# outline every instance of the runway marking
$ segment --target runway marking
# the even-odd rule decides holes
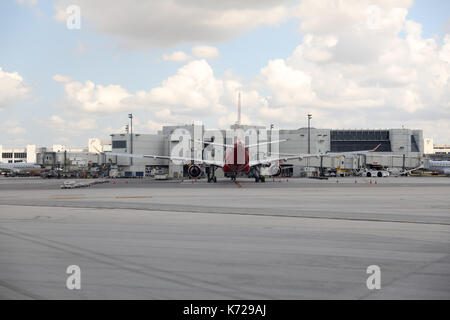
[[[23,296],[25,296],[31,299],[38,300],[43,300],[44,298],[27,291],[27,290],[21,288],[2,280],[0,280],[0,286],[7,288]]]
[[[143,199],[152,198],[152,196],[116,196],[116,199]]]
[[[258,295],[269,300],[273,297],[260,292],[255,292],[254,290],[238,288],[228,285],[221,284],[214,281],[199,278],[175,271],[172,271],[157,267],[128,260],[120,257],[107,254],[69,244],[61,241],[53,240],[40,236],[7,228],[0,227],[0,234],[6,235],[14,238],[23,240],[68,253],[100,263],[138,274],[159,279],[165,281],[192,288],[200,289],[215,294],[224,296],[233,299],[243,299],[241,295],[237,295],[233,292],[241,292],[253,295]]]
[[[56,197],[54,198],[50,198],[53,200],[63,200],[78,199],[84,199],[84,197]]]
[[[437,225],[450,226],[450,223],[437,221],[411,221],[396,219],[369,218],[357,217],[316,216],[304,214],[300,215],[294,215],[287,213],[276,214],[272,213],[239,212],[226,212],[212,211],[202,208],[186,208],[182,209],[178,208],[169,208],[169,209],[160,207],[156,208],[117,207],[103,207],[84,205],[79,205],[72,203],[60,203],[54,204],[24,204],[8,203],[10,204],[0,203],[0,206],[46,207],[55,207],[84,209],[115,210],[125,210],[148,211],[152,212],[157,211],[165,212],[190,213],[236,215],[254,216],[263,217],[276,217],[304,219],[340,220],[347,221],[377,222],[382,223],[401,223],[408,224],[431,225]],[[334,214],[342,212],[330,212]],[[250,210],[255,208],[246,208]],[[160,205],[158,202],[156,205]]]

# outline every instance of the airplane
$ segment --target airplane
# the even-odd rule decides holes
[[[450,177],[450,161],[434,160],[430,160],[428,163],[428,167],[425,169],[431,170],[435,172],[441,173],[445,175],[449,175]]]
[[[233,145],[202,141],[197,141],[205,144],[214,145],[226,148],[224,157],[221,161],[205,159],[196,159],[187,157],[152,155],[113,153],[109,152],[105,154],[116,156],[120,156],[134,158],[145,158],[171,160],[178,160],[191,162],[188,168],[188,173],[191,178],[195,179],[199,177],[203,171],[200,165],[205,165],[210,167],[207,173],[208,182],[218,182],[215,173],[216,168],[222,168],[223,172],[235,182],[237,176],[242,173],[255,177],[255,182],[265,182],[265,178],[261,173],[261,166],[270,165],[269,173],[270,171],[274,177],[280,174],[282,169],[279,165],[279,161],[286,161],[296,159],[300,160],[310,157],[320,158],[320,156],[334,156],[350,154],[361,154],[376,151],[380,145],[370,150],[353,151],[340,153],[330,152],[319,154],[312,154],[280,155],[273,157],[269,157],[261,159],[250,160],[250,155],[249,148],[257,147],[266,144],[270,144],[283,142],[288,140],[282,140],[245,145],[245,142],[235,136]],[[239,98],[238,111],[238,119],[236,123],[237,129],[241,125],[240,121],[241,117],[240,110],[240,100]]]
[[[6,163],[0,162],[0,171],[7,171],[11,172],[15,174],[24,173],[31,173],[29,174],[39,173],[39,175],[42,171],[42,166],[37,164],[31,163],[23,163],[25,162],[17,163]]]
[[[450,161],[440,160],[429,160],[427,165],[426,162],[422,162],[418,167],[408,170],[403,171],[398,174],[401,176],[406,176],[419,169],[426,169],[426,170],[450,176]]]
[[[450,176],[450,161],[440,160],[429,160],[427,165],[425,161],[417,167],[412,169],[403,171],[398,174],[398,175],[402,176],[406,176],[419,169],[426,169],[426,170]]]

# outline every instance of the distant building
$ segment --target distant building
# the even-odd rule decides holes
[[[55,144],[50,148],[41,148],[37,155],[37,159],[38,163],[52,168],[84,168],[104,164],[104,156],[99,153],[111,151],[111,142],[95,138],[93,138],[88,140],[88,147],[71,147],[64,145]]]
[[[84,147],[71,147],[63,145],[55,144],[52,147],[52,151],[55,152],[88,152],[88,148]]]
[[[98,138],[90,138],[88,142],[88,152],[93,153],[99,153],[108,152],[112,151],[112,147],[111,140],[102,140]]]
[[[433,139],[429,138],[425,138],[427,139],[424,139],[424,153],[427,154],[446,155],[450,155],[450,144],[434,144],[434,143]]]
[[[107,151],[111,151],[111,142],[98,139],[89,139],[89,147],[70,147],[65,145],[55,144],[51,148],[43,147],[38,147],[35,145],[28,145],[25,147],[10,147],[6,148],[0,145],[0,162],[7,163],[36,163],[46,165],[53,167],[63,166],[65,162],[74,165],[82,167],[91,164],[98,164],[103,163],[103,158],[99,155],[97,151],[90,152],[89,148],[95,145],[103,152]]]
[[[22,147],[4,148],[0,144],[0,162],[7,163],[36,163],[36,157],[37,149],[36,145],[27,145],[26,147]]]
[[[434,144],[434,153],[437,154],[450,154],[450,144]]]

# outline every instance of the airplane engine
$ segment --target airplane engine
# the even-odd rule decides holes
[[[188,169],[188,173],[191,178],[197,178],[201,175],[202,171],[202,169],[197,165],[191,165]]]
[[[278,165],[274,165],[270,167],[269,171],[272,176],[277,176],[281,174],[281,167]]]

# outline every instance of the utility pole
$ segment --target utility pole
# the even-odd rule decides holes
[[[312,114],[308,114],[307,117],[308,115],[308,154],[310,154],[311,153],[310,148],[310,121],[312,117]]]
[[[273,138],[272,133],[274,126],[274,124],[270,124],[270,140],[271,142]],[[270,154],[272,154],[272,147],[270,143],[268,146],[268,149],[270,149]],[[258,154],[258,159],[259,157],[259,152]]]
[[[130,154],[133,154],[133,115],[131,112],[128,116],[130,119],[130,129],[131,133],[130,138]],[[131,156],[130,161],[130,165],[133,165],[133,159]]]
[[[241,94],[239,91],[238,96],[238,118],[237,123],[239,127],[241,124]]]

